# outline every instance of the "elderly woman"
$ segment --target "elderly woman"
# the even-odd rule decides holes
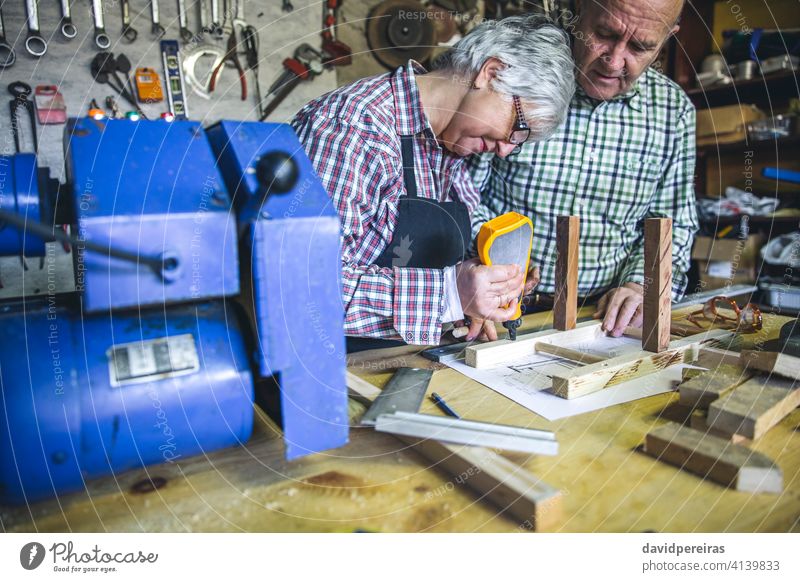
[[[471,318],[468,342],[483,332],[488,339],[497,339],[493,321],[508,321],[522,292],[525,276],[516,265],[482,266],[477,259],[465,260],[471,245],[470,213],[478,206],[480,196],[466,169],[465,156],[487,152],[506,157],[528,139],[544,139],[563,121],[574,90],[573,64],[566,34],[542,17],[530,16],[483,22],[438,60],[432,73],[413,61],[391,73],[357,81],[309,102],[291,122],[340,215],[343,234],[342,261],[346,335],[399,340],[414,344],[438,344],[444,323]]]

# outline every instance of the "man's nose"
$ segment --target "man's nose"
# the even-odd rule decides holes
[[[613,43],[604,53],[602,57],[605,66],[608,72],[616,73],[622,71],[625,65],[624,54],[624,47],[623,43]]]
[[[496,153],[499,157],[504,158],[511,154],[517,146],[513,144],[504,141],[502,142],[497,142],[495,149]]]

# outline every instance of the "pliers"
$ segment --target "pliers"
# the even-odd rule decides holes
[[[247,85],[246,72],[238,56],[238,42],[236,38],[236,30],[234,26],[228,38],[226,50],[221,62],[214,68],[209,83],[209,93],[215,90],[216,81],[219,74],[226,64],[230,64],[234,66],[239,75],[241,90],[241,101],[247,100]]]

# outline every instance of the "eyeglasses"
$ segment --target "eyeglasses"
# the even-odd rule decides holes
[[[512,98],[514,107],[515,116],[513,125],[509,137],[507,141],[516,146],[512,154],[518,153],[521,149],[522,144],[526,142],[530,136],[531,130],[525,119],[522,107],[521,102],[518,96],[514,95]]]
[[[702,329],[705,329],[699,322],[704,320],[712,323],[719,322],[733,326],[739,331],[746,333],[753,333],[762,329],[763,323],[762,313],[756,305],[749,303],[740,309],[734,299],[722,296],[717,296],[708,300],[700,310],[690,313],[687,319]],[[734,315],[729,315],[721,312],[721,310],[732,311]]]

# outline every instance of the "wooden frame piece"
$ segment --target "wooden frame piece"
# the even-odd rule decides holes
[[[757,376],[710,404],[707,423],[710,427],[729,433],[737,433],[754,440],[759,438],[796,408],[800,403],[800,386],[795,381],[782,379],[775,376]]]
[[[705,342],[730,336],[732,332],[724,330],[709,330],[708,332],[672,341],[665,352],[657,353],[641,351],[612,358],[593,364],[573,369],[553,377],[553,391],[556,395],[569,399],[580,397],[626,381],[659,371],[677,364],[694,362],[698,356],[701,345]]]
[[[752,440],[735,433],[728,433],[708,426],[707,420],[706,411],[696,410],[691,414],[689,424],[690,428],[694,429],[709,435],[724,439],[732,443],[747,446],[752,445]]]
[[[554,328],[563,331],[574,329],[577,322],[578,296],[577,292],[578,282],[579,239],[580,219],[576,216],[559,216],[556,220],[556,246],[557,252],[555,278],[555,294],[553,308]]]
[[[783,475],[781,469],[768,457],[743,446],[733,444],[723,439],[674,423],[670,423],[652,430],[646,437],[644,452],[657,459],[736,490],[754,493],[781,493],[783,489]]]
[[[680,384],[678,388],[679,392],[679,404],[695,408],[707,408],[713,402],[733,389],[751,379],[753,374],[738,366],[725,365],[723,364],[704,371],[697,376]]]
[[[435,440],[401,436],[395,437],[408,444],[415,451],[452,476],[458,477],[463,483],[478,493],[481,499],[486,499],[534,531],[553,529],[561,521],[562,493],[533,475],[527,470],[487,448],[445,444]],[[382,391],[378,388],[348,371],[346,379],[350,396],[362,402],[371,402]],[[469,479],[463,479],[463,475],[469,475]]]
[[[535,352],[537,343],[543,342],[552,343],[555,337],[562,342],[574,342],[593,338],[605,334],[601,329],[601,322],[595,321],[589,321],[578,324],[573,330],[561,331],[550,329],[521,336],[515,341],[507,340],[499,340],[487,343],[469,346],[465,352],[465,363],[471,367],[484,368],[495,366]]]
[[[643,350],[658,353],[666,351],[670,346],[672,271],[672,218],[650,218],[645,220],[644,233],[644,275],[643,334],[642,344]]]
[[[800,380],[800,357],[798,357],[778,352],[768,352],[756,350],[743,350],[740,355],[740,364],[744,367],[770,373],[773,373],[783,377],[796,380]]]

